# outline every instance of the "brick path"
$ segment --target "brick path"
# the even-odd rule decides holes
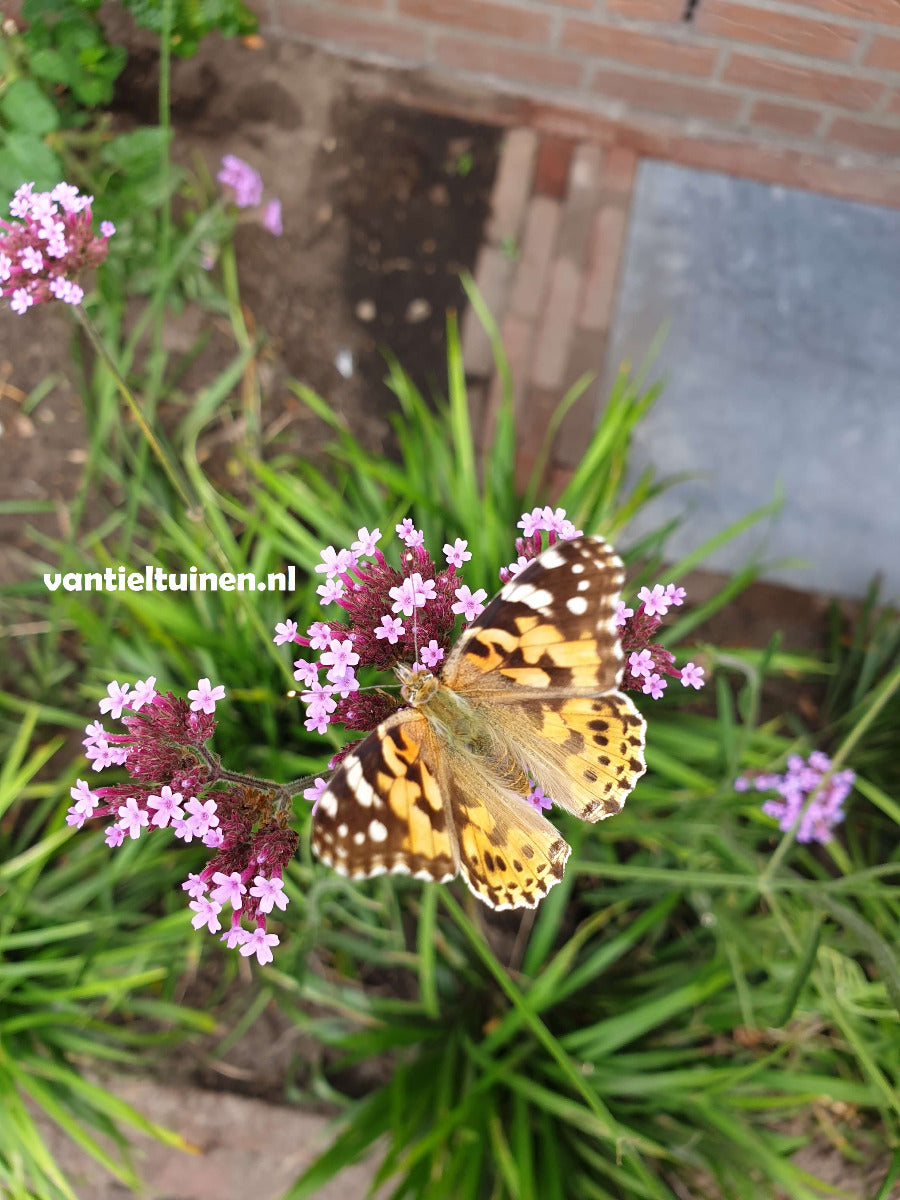
[[[475,269],[475,281],[497,322],[512,373],[519,442],[517,472],[522,483],[536,461],[552,413],[568,389],[585,373],[599,375],[610,325],[637,160],[635,151],[620,146],[608,147],[520,127],[507,132],[493,190],[491,214]],[[472,308],[462,318],[462,348],[480,442],[487,440],[501,397],[489,340]],[[577,463],[599,415],[601,402],[596,379],[568,414],[557,435],[550,463],[550,489]]]

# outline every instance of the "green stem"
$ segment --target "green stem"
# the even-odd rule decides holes
[[[229,316],[235,338],[241,350],[251,351],[255,346],[246,325],[241,302],[236,257],[233,240],[229,239],[222,247],[220,262],[224,290],[229,309]],[[258,450],[261,425],[261,397],[254,362],[250,361],[245,369],[242,388],[242,404],[248,445],[251,450]]]
[[[172,485],[186,507],[191,508],[191,503],[183,484],[178,478],[162,446],[148,424],[137,402],[97,329],[81,305],[72,309],[95,350],[105,363],[120,393],[130,408],[147,443],[156,455]]]

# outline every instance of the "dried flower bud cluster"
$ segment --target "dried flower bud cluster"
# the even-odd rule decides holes
[[[91,206],[94,197],[81,194],[73,185],[61,182],[48,192],[33,192],[33,183],[22,184],[17,190],[10,204],[11,221],[0,219],[0,295],[10,297],[10,308],[21,316],[33,305],[58,300],[74,305],[81,304],[84,293],[76,278],[85,270],[96,267],[106,259],[108,239],[116,232],[112,222],[102,221],[100,237],[93,234]]]
[[[190,894],[195,929],[205,925],[213,933],[223,928],[219,918],[226,903],[232,905],[231,921],[221,939],[245,955],[256,954],[260,963],[270,962],[279,936],[266,932],[266,917],[274,907],[286,908],[282,876],[298,845],[298,835],[288,827],[288,812],[271,789],[225,771],[207,746],[215,728],[215,703],[224,697],[224,688],[202,678],[186,699],[156,690],[153,676],[130,687],[112,682],[100,704],[100,712],[121,720],[125,733],[110,733],[97,721],[86,727],[85,753],[95,770],[123,765],[131,778],[127,783],[96,787],[80,779],[71,790],[73,802],[66,821],[79,829],[91,817],[114,817],[105,834],[110,848],[141,836],[143,831],[168,829],[187,844],[197,839],[213,853],[204,870],[190,876],[182,887]],[[250,931],[242,926],[243,918],[254,927]]]

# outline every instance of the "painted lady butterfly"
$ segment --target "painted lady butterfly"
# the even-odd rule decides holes
[[[354,880],[393,871],[443,883],[460,874],[477,898],[498,910],[534,906],[562,876],[570,848],[555,828],[528,800],[532,781],[562,809],[592,823],[618,812],[644,770],[644,720],[630,699],[617,690],[624,664],[616,626],[617,603],[624,576],[620,559],[600,537],[583,537],[555,543],[506,584],[458,639],[439,674],[396,666],[406,706],[386,719],[344,758],[316,805],[311,843],[318,858]]]

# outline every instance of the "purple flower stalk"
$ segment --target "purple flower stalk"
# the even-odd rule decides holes
[[[74,305],[81,304],[84,293],[76,278],[83,271],[97,266],[106,259],[108,239],[115,233],[114,224],[103,221],[99,238],[93,233],[91,205],[94,197],[80,194],[73,185],[61,181],[51,191],[35,193],[33,183],[21,184],[10,203],[11,221],[0,219],[0,295],[9,297],[12,310],[21,316],[33,305],[58,300]]]
[[[230,194],[235,206],[241,209],[253,208],[259,210],[257,214],[262,226],[275,237],[280,237],[283,231],[281,201],[273,197],[262,207],[264,188],[262,179],[259,173],[245,161],[234,155],[229,154],[222,157],[217,179]]]
[[[826,844],[833,839],[832,828],[844,820],[843,802],[852,790],[856,773],[851,769],[834,772],[823,785],[823,780],[831,765],[831,760],[821,751],[813,751],[807,759],[795,754],[788,759],[786,771],[782,774],[748,774],[738,778],[734,785],[736,791],[745,792],[752,786],[756,791],[777,791],[779,798],[765,801],[761,807],[765,814],[776,819],[781,830],[787,832],[799,821],[796,836],[797,842]]]
[[[130,687],[113,680],[99,706],[101,713],[121,722],[126,732],[109,733],[99,721],[86,727],[85,753],[95,770],[124,765],[130,781],[97,788],[80,779],[70,792],[74,803],[67,812],[67,823],[78,828],[90,817],[113,818],[105,833],[110,848],[157,830],[168,830],[185,844],[197,840],[211,851],[210,860],[200,873],[191,875],[182,887],[191,896],[192,924],[217,933],[222,927],[220,916],[229,904],[232,918],[222,940],[245,956],[255,954],[260,963],[270,962],[279,937],[266,931],[266,919],[274,907],[284,910],[288,899],[283,890],[283,871],[297,849],[299,837],[288,825],[290,795],[279,796],[279,787],[225,771],[207,745],[215,729],[215,702],[224,698],[225,689],[202,678],[184,699],[156,690],[153,676]]]

